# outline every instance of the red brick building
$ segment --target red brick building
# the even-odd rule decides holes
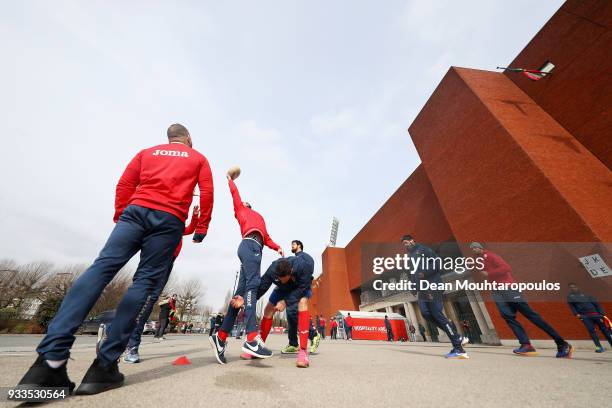
[[[519,72],[497,72],[451,67],[408,130],[422,161],[418,167],[351,241],[345,248],[327,248],[322,255],[322,274],[314,285],[312,303],[313,313],[331,316],[339,310],[383,310],[403,313],[408,319],[422,321],[418,310],[405,299],[369,305],[362,293],[362,244],[377,242],[397,242],[406,231],[412,233],[422,242],[456,241],[461,242],[479,241],[504,243],[521,242],[601,242],[608,257],[612,238],[612,121],[611,116],[612,30],[612,2],[605,0],[571,0],[564,4],[509,66],[536,69],[550,62],[555,66],[551,74],[535,82]],[[473,292],[467,295],[485,343],[513,337],[493,304]],[[568,338],[589,338],[582,324],[571,316],[565,302],[533,303],[536,309]],[[596,280],[601,294],[612,293],[612,276]],[[573,279],[580,283],[588,283],[590,278],[583,269],[576,268]],[[453,318],[459,314],[450,299],[445,311]],[[546,335],[526,324],[530,335],[536,339]],[[612,302],[601,303],[612,313]]]

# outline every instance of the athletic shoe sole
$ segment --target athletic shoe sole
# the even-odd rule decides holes
[[[224,365],[227,363],[225,361],[224,363],[221,359],[217,350],[217,348],[212,335],[209,337],[209,341],[213,349],[213,354],[214,352],[215,357],[219,364]]]
[[[92,395],[107,391],[113,389],[121,387],[124,383],[123,379],[121,382],[113,383],[81,383],[75,392],[75,395]]]
[[[299,350],[297,351],[289,351],[281,350],[281,354],[299,354]]]
[[[123,358],[120,360],[124,363],[129,364],[136,364],[140,362],[140,360],[132,361],[128,360],[124,358]]]
[[[243,352],[255,358],[262,359],[264,359],[269,358],[273,356],[273,353],[269,355],[262,355],[258,354],[254,351],[250,350],[248,347],[244,347],[243,345],[242,350]]]
[[[531,357],[537,356],[540,354],[536,351],[530,352],[515,352],[513,351],[514,354],[518,356]]]
[[[468,359],[470,358],[466,353],[465,355],[449,356],[445,356],[446,359]]]

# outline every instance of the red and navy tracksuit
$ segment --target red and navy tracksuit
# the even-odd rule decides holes
[[[114,218],[116,225],[97,259],[76,281],[65,297],[58,312],[48,328],[48,332],[37,348],[37,352],[47,360],[62,360],[70,357],[70,349],[75,339],[74,334],[100,296],[106,286],[118,272],[136,253],[140,251],[140,262],[133,278],[133,282],[119,304],[107,338],[97,355],[102,364],[109,365],[116,361],[125,349],[136,324],[136,319],[150,293],[156,288],[167,273],[175,251],[181,240],[196,184],[200,190],[200,218],[195,232],[206,234],[210,220],[213,206],[213,184],[211,171],[207,160],[202,154],[182,143],[169,143],[142,150],[129,163],[117,185]]]
[[[352,338],[353,318],[351,316],[347,316],[344,320],[344,326],[345,334],[347,339],[352,339]]]
[[[427,320],[431,322],[446,333],[454,348],[462,348],[462,337],[458,332],[455,327],[443,313],[443,291],[439,290],[420,290],[420,280],[427,281],[431,283],[442,283],[441,272],[435,265],[430,267],[423,267],[423,265],[428,265],[428,260],[438,258],[438,255],[430,248],[421,244],[417,244],[408,250],[408,255],[415,260],[421,259],[419,268],[410,276],[416,286],[418,303],[422,316]],[[423,273],[423,277],[419,276]]]
[[[287,306],[289,344],[296,347],[299,346],[305,350],[309,336],[308,323],[310,319],[308,311],[299,312],[297,309],[298,302],[303,298],[310,298],[312,295],[312,284],[314,269],[314,259],[308,254],[303,251],[299,251],[295,256],[284,258],[292,267],[291,278],[287,283],[283,283],[277,278],[276,271],[278,263],[282,258],[275,261],[271,264],[261,278],[261,282],[257,294],[258,299],[262,297],[268,290],[272,284],[277,285],[268,299],[271,304],[276,305],[279,301],[284,300]],[[272,325],[272,318],[268,318],[264,317],[261,322],[261,337],[265,341]]]
[[[519,312],[536,326],[549,335],[555,342],[559,346],[566,343],[556,330],[551,326],[536,312],[532,309],[519,291],[508,289],[510,290],[495,290],[491,292],[492,297],[501,315],[513,332],[521,345],[530,345],[530,340],[524,328],[516,318],[517,311]],[[484,265],[483,270],[487,272],[489,281],[500,283],[514,283],[511,266],[498,255],[488,250],[484,250],[482,255]]]
[[[233,201],[235,216],[240,226],[241,234],[243,238],[238,249],[238,256],[241,262],[241,266],[238,286],[234,295],[244,297],[244,312],[247,337],[247,341],[253,341],[257,334],[256,325],[256,297],[258,288],[260,284],[260,274],[262,251],[264,245],[276,251],[280,248],[269,236],[264,219],[260,214],[244,205],[234,181],[229,179],[229,187]],[[228,304],[228,310],[221,328],[218,333],[221,340],[225,341],[234,324],[238,310]]]
[[[602,347],[595,328],[598,327],[612,347],[612,336],[609,329],[608,329],[603,321],[604,311],[600,304],[593,297],[580,292],[575,293],[570,293],[566,299],[573,315],[578,315],[587,329],[594,343],[598,348]]]

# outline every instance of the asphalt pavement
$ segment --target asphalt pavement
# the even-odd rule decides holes
[[[284,335],[271,335],[267,343],[276,353],[271,359],[256,361],[239,361],[240,342],[232,339],[227,352],[229,363],[224,366],[217,364],[212,354],[207,335],[169,335],[166,341],[156,342],[145,336],[141,349],[142,362],[137,364],[120,364],[120,369],[126,376],[126,384],[121,388],[93,396],[73,396],[64,401],[46,405],[101,407],[224,407],[228,406],[273,407],[406,407],[410,406],[453,407],[611,407],[612,351],[599,355],[588,349],[578,349],[571,360],[554,358],[555,350],[541,348],[539,357],[520,357],[512,354],[511,347],[478,345],[468,346],[470,360],[447,360],[443,358],[450,345],[441,343],[394,343],[363,341],[322,341],[318,353],[311,356],[311,367],[306,369],[295,368],[295,356],[281,355],[279,351],[287,342]],[[1,387],[11,387],[16,384],[35,358],[34,348],[41,336],[23,336],[1,335],[0,342]],[[70,378],[78,384],[95,355],[95,336],[79,336],[68,367]],[[185,354],[193,364],[173,367],[172,361]],[[3,400],[0,405],[13,407],[19,404]]]

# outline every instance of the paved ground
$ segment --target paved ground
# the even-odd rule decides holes
[[[510,347],[473,346],[468,349],[472,359],[448,361],[441,357],[449,348],[447,344],[402,343],[323,341],[319,353],[311,357],[311,369],[296,369],[293,356],[283,356],[278,353],[266,361],[248,362],[238,360],[240,345],[233,340],[228,351],[229,365],[219,366],[210,352],[207,335],[170,335],[166,341],[157,344],[147,337],[140,351],[144,362],[134,365],[121,364],[120,369],[126,376],[126,385],[119,389],[88,397],[72,397],[56,405],[61,406],[113,407],[198,407],[242,406],[277,407],[331,406],[368,407],[445,406],[462,407],[561,407],[610,406],[610,380],[612,376],[612,351],[599,355],[590,350],[578,350],[573,360],[555,359],[553,349],[541,349],[539,357],[519,357],[512,355]],[[37,343],[39,336],[9,336],[0,336],[0,387],[14,386],[34,359],[33,345]],[[69,364],[70,377],[78,384],[94,356],[94,337],[81,336]],[[282,335],[271,335],[267,343],[276,351],[287,342]],[[187,366],[172,366],[171,362],[180,355],[187,355],[194,364]],[[1,401],[0,406],[17,406],[11,402]]]

